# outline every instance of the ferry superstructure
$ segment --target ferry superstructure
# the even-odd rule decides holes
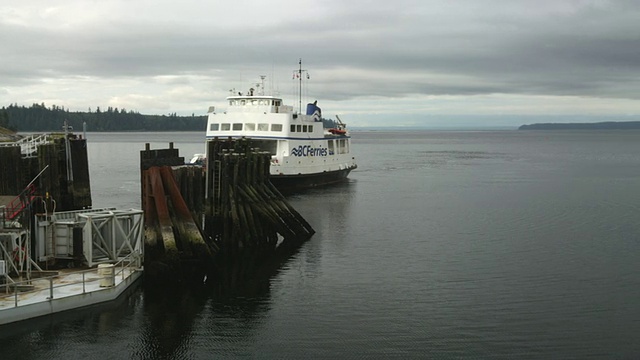
[[[271,153],[270,180],[279,189],[286,192],[338,182],[345,179],[351,171],[357,167],[354,157],[351,153],[351,137],[346,125],[339,120],[334,126],[325,128],[321,111],[316,102],[308,104],[304,114],[294,110],[293,106],[285,105],[280,97],[254,94],[254,88],[244,95],[240,93],[226,97],[228,107],[222,112],[217,112],[213,109],[209,110],[206,135],[207,139],[220,138],[247,138],[254,147]]]

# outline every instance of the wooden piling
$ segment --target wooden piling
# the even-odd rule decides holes
[[[197,213],[191,209],[202,208],[204,195],[197,190],[202,188],[203,178],[202,169],[189,169],[184,164],[184,158],[178,156],[178,149],[174,149],[171,144],[169,149],[152,150],[148,144],[141,153],[141,185],[142,205],[145,212],[145,232],[148,236],[145,240],[145,266],[148,270],[146,275],[152,278],[171,279],[178,281],[200,281],[206,272],[206,266],[213,261],[216,245],[204,236],[197,221]]]
[[[191,248],[182,250],[192,253],[205,260],[210,260],[212,255],[210,247],[205,242],[204,237],[194,218],[180,192],[172,171],[171,167],[161,167],[160,172],[165,189],[171,201],[173,222],[177,228],[181,243]]]
[[[221,287],[234,287],[254,277],[258,269],[277,258],[282,250],[294,248],[314,234],[314,230],[304,219],[269,182],[270,154],[250,147],[247,140],[214,140],[206,142],[208,156],[205,166],[182,166],[183,158],[178,157],[177,149],[151,150],[148,146],[141,153],[142,202],[147,226],[156,228],[155,232],[147,229],[148,237],[146,244],[155,248],[151,251],[145,250],[145,254],[154,254],[154,259],[145,258],[145,266],[153,268],[153,261],[160,263],[162,268],[179,268],[189,259],[196,259],[206,266],[210,281]],[[176,251],[179,256],[166,255]],[[176,260],[174,265],[166,264]]]
[[[270,154],[250,147],[247,140],[214,139],[207,142],[206,180],[205,221],[205,232],[220,243],[220,252],[216,258],[218,275],[216,279],[222,286],[234,287],[245,281],[252,279],[263,266],[279,256],[276,254],[286,248],[294,248],[314,234],[314,230],[302,217],[269,182]]]
[[[0,169],[3,169],[0,172],[0,195],[16,195],[20,193],[26,184],[22,180],[21,151],[19,146],[2,146],[0,149]]]

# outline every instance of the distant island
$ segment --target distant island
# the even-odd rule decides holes
[[[640,129],[640,121],[615,122],[612,121],[608,122],[586,123],[540,123],[519,126],[518,130],[629,130]]]

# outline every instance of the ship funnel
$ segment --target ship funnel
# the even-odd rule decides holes
[[[322,121],[321,109],[316,105],[318,101],[314,101],[314,103],[311,103],[307,104],[307,108],[306,115],[310,115],[314,117],[314,121],[318,122]]]

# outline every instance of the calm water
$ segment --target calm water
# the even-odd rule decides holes
[[[292,196],[290,201],[318,232],[270,280],[268,289],[248,296],[222,297],[198,288],[179,292],[141,287],[117,303],[0,328],[0,359],[130,358],[135,359],[286,358],[630,358],[640,358],[640,261],[640,132],[524,132],[362,131],[355,131],[353,146],[359,165],[347,184]],[[127,133],[123,134],[89,134],[89,151],[94,207],[139,208],[139,152],[148,141],[156,149],[173,140],[184,157],[204,150],[202,134]]]

